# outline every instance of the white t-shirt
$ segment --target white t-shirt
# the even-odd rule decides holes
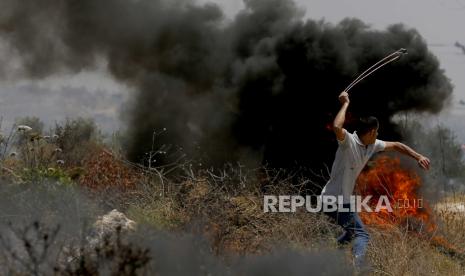
[[[330,179],[323,189],[321,194],[324,195],[343,196],[343,203],[350,203],[350,197],[353,193],[354,188],[357,177],[373,154],[385,150],[385,142],[381,140],[376,139],[375,143],[365,146],[354,131],[353,135],[345,130],[345,137],[343,141],[338,141],[339,144],[331,171]]]

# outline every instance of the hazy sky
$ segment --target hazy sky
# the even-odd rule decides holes
[[[410,27],[417,29],[430,46],[430,50],[439,58],[442,67],[455,86],[453,106],[434,122],[445,122],[455,130],[459,138],[465,143],[465,129],[462,122],[465,117],[465,105],[458,104],[461,99],[465,100],[465,54],[453,44],[457,41],[465,44],[465,34],[462,29],[465,24],[465,0],[332,0],[296,0],[299,6],[306,10],[306,18],[319,19],[324,19],[329,22],[336,23],[347,17],[356,17],[369,24],[376,29],[383,29],[390,24],[403,23]],[[108,131],[118,128],[118,111],[125,102],[127,88],[116,84],[103,70],[95,73],[82,73],[75,76],[57,76],[39,82],[27,81],[0,81],[0,115],[4,117],[4,122],[12,122],[15,117],[32,116],[37,116],[49,123],[78,115],[95,117],[99,125]],[[223,7],[226,14],[231,18],[244,6],[242,0],[199,0],[199,2],[214,2]]]

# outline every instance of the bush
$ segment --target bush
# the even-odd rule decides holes
[[[53,131],[56,138],[56,143],[58,147],[62,149],[62,160],[69,166],[82,166],[86,157],[102,144],[102,136],[95,123],[92,119],[76,118],[78,119],[68,119],[64,122],[56,124]]]

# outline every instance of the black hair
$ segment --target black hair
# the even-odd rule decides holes
[[[379,122],[377,118],[372,116],[368,117],[364,117],[360,118],[356,127],[356,130],[358,135],[361,136],[369,132],[374,129],[377,129],[379,126]]]

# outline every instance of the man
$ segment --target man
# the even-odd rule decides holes
[[[361,119],[356,131],[352,134],[345,129],[343,127],[347,110],[350,102],[348,93],[344,91],[338,96],[342,106],[335,119],[333,125],[333,130],[336,135],[338,143],[338,147],[333,165],[331,171],[330,179],[323,189],[321,195],[342,196],[343,202],[342,206],[347,210],[350,206],[350,196],[352,195],[357,177],[373,154],[382,151],[389,151],[394,150],[411,157],[414,158],[423,169],[428,170],[430,165],[430,160],[407,146],[399,142],[386,142],[377,139],[379,125],[378,120],[374,117],[370,117]],[[353,253],[356,267],[359,268],[365,263],[364,258],[369,239],[369,236],[365,229],[363,224],[356,212],[339,212],[338,211],[325,213],[336,221],[344,230],[344,234],[338,238],[338,243],[344,244],[354,240]]]

